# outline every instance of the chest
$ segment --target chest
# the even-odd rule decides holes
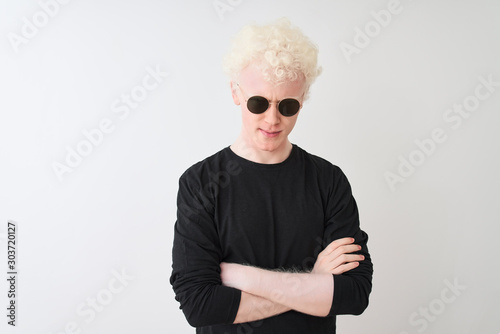
[[[300,171],[295,171],[290,175],[275,173],[263,173],[255,175],[243,175],[243,177],[234,179],[228,186],[220,191],[216,203],[216,222],[225,261],[250,264],[265,268],[289,268],[306,269],[312,267],[318,252],[320,251],[324,228],[324,199],[317,184],[318,180]]]

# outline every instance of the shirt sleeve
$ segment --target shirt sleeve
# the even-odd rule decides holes
[[[324,235],[324,242],[325,246],[336,239],[347,237],[353,237],[356,243],[363,248],[356,254],[361,254],[365,256],[365,260],[361,261],[358,267],[342,274],[338,275],[333,275],[334,285],[334,294],[331,308],[329,316],[344,314],[360,315],[368,305],[369,297],[372,287],[372,281],[373,267],[370,255],[367,248],[368,236],[365,232],[360,229],[358,209],[354,198],[353,198],[350,185],[345,175],[338,167],[334,166],[334,179],[332,191],[330,192],[326,212],[326,223]]]
[[[190,325],[194,327],[233,323],[238,310],[242,292],[236,289],[223,286],[220,276],[220,264],[222,256],[221,248],[214,220],[214,198],[208,189],[203,188],[201,178],[186,173],[180,178],[177,205],[177,219],[174,230],[174,238],[172,254],[172,273],[170,279],[177,300]]]

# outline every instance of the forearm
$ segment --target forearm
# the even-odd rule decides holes
[[[239,266],[237,269],[238,275],[233,282],[232,286],[246,292],[269,300],[275,303],[283,305],[299,312],[315,316],[327,316],[331,309],[333,297],[333,278],[331,274],[325,273],[318,274],[314,273],[291,273],[270,271],[248,266]]]
[[[267,299],[242,291],[241,296],[238,312],[234,322],[235,324],[256,321],[274,316],[291,310],[290,308]]]

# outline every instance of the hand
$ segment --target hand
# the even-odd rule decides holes
[[[364,256],[357,254],[349,254],[351,253],[359,251],[361,246],[353,244],[354,240],[353,238],[341,238],[343,239],[338,239],[330,243],[318,256],[313,268],[312,273],[328,273],[338,275],[353,269],[359,265],[359,261],[364,260]]]

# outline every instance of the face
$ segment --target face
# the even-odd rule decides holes
[[[244,141],[245,145],[256,153],[265,152],[281,154],[290,147],[288,137],[295,125],[299,112],[293,116],[288,117],[284,116],[279,112],[277,102],[287,98],[296,98],[302,105],[305,86],[305,79],[300,79],[294,82],[282,84],[276,87],[264,80],[260,70],[253,65],[248,65],[241,73],[238,80],[239,88],[234,81],[232,84],[232,94],[234,103],[241,106],[242,114],[242,127],[240,139]],[[257,95],[267,98],[271,103],[268,110],[260,114],[254,114],[247,109],[247,104],[245,100]]]

